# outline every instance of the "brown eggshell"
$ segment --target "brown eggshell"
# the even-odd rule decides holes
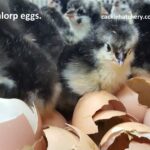
[[[129,115],[124,112],[113,110],[109,110],[105,111],[100,112],[102,113],[97,114],[93,117],[94,121],[103,120],[112,119],[110,118],[117,117],[124,117],[125,120],[130,121],[136,121],[136,119]]]
[[[121,123],[125,122],[129,122],[136,121],[136,119],[135,119],[131,116],[124,112],[113,110],[104,110],[106,111],[102,111],[96,114],[93,118],[93,119],[98,127],[99,132],[96,134],[90,135],[90,136],[97,145],[98,143],[99,145],[100,141],[107,131],[113,127],[114,126]]]
[[[124,86],[116,95],[124,105],[126,108],[127,112],[135,118],[140,122],[143,122],[144,117],[148,107],[144,105],[141,105],[139,102],[139,95],[127,86]]]
[[[99,149],[93,141],[85,134],[76,128],[72,126],[68,125],[67,129],[66,130],[61,128],[55,127],[51,127],[45,130],[44,131],[48,141],[48,149],[46,150],[99,150]]]
[[[110,129],[114,126],[121,123],[126,122],[134,122],[132,121],[136,122],[137,120],[131,116],[127,114],[124,112],[112,110],[107,110],[105,111],[100,112],[102,113],[96,114],[93,118],[93,119],[96,123],[98,127],[99,131],[99,139],[102,136]]]
[[[40,147],[44,148],[41,150],[46,150],[46,147],[45,140],[40,140],[38,139],[42,139],[43,135],[42,126],[40,118],[37,111],[35,107],[29,108],[24,102],[16,99],[4,99],[0,98],[0,114],[1,112],[0,119],[0,145],[1,149],[6,150],[18,149],[21,150],[28,146],[28,147],[32,147],[36,146],[37,147],[33,149],[35,150],[39,150],[39,146]],[[39,145],[38,147],[35,145]]]
[[[146,148],[147,148],[148,144],[150,147],[150,139],[149,139],[145,137],[143,136],[145,135],[140,135],[140,133],[134,131],[130,132],[126,131],[127,132],[123,131],[119,133],[115,135],[114,135],[111,137],[110,138],[101,148],[101,150],[115,150],[119,148],[119,150],[125,150],[129,148],[131,149],[137,147],[138,145],[140,149],[141,147],[142,146],[143,146],[142,150],[144,149],[145,150],[144,147]]]
[[[150,78],[146,77],[135,77],[137,78],[130,79],[127,83],[130,88],[137,93],[138,93],[139,97],[139,101],[141,105],[142,104],[148,106],[150,109]]]
[[[138,137],[140,138],[141,135],[141,137],[145,137],[144,134],[145,133],[150,134],[150,127],[147,126],[139,123],[133,122],[127,122],[129,123],[124,123],[117,125],[111,129],[105,134],[100,143],[100,146],[102,150],[107,150],[110,146],[111,145],[113,144],[117,137],[118,137],[122,134],[124,133],[125,137],[127,135],[128,137],[128,134],[126,134],[127,132],[132,133],[133,133]],[[124,141],[127,138],[123,138],[123,141],[126,142],[126,144],[130,143],[130,141]],[[147,138],[149,136],[148,134]],[[150,140],[149,141],[150,143]]]
[[[85,132],[87,134],[93,134],[98,132],[98,128],[94,121],[92,117],[98,112],[102,110],[110,110],[119,108],[117,110],[122,109],[122,111],[125,111],[125,109],[123,105],[118,101],[118,98],[104,91],[100,91],[102,92],[94,92],[86,94],[81,98],[76,106],[75,110],[73,115],[72,124],[77,127],[81,130]],[[113,100],[115,101],[110,101]],[[117,106],[119,107],[114,107]]]
[[[32,145],[34,142],[34,134],[32,129],[25,116],[24,115],[20,115],[22,116],[19,116],[15,119],[8,121],[4,123],[0,123],[0,147],[4,150],[21,149],[22,149],[24,145]]]

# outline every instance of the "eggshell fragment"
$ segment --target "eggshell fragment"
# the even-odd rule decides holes
[[[100,141],[107,131],[113,127],[114,126],[121,123],[126,122],[136,121],[137,120],[133,118],[133,117],[129,115],[124,112],[113,110],[104,110],[106,111],[102,111],[96,114],[93,118],[93,119],[98,127],[99,132],[96,134],[90,135],[90,136],[97,145],[98,143],[99,145]]]
[[[83,133],[89,134],[93,134],[98,132],[98,127],[95,123],[92,117],[97,113],[102,110],[114,110],[112,109],[118,110],[116,109],[120,110],[125,111],[125,109],[123,105],[119,102],[118,98],[104,91],[100,91],[102,92],[94,92],[86,94],[81,98],[76,106],[73,116],[72,124],[77,127],[81,130],[85,132]]]
[[[136,119],[129,115],[124,112],[113,110],[108,110],[106,111],[102,111],[102,112],[98,114],[93,117],[94,121],[103,120],[105,120],[110,119],[114,117],[119,117],[117,118],[122,117],[122,119],[128,121],[128,122],[131,121],[136,121]]]
[[[78,129],[72,126],[68,125],[67,130],[56,127],[51,127],[45,130],[44,131],[46,135],[48,142],[48,149],[46,150],[99,150],[99,149],[93,141],[86,135]]]
[[[6,122],[4,123],[0,123],[0,146],[3,150],[20,149],[24,147],[26,145],[32,145],[34,142],[34,134],[31,127],[26,118],[24,115],[21,115],[14,119]]]
[[[143,122],[144,117],[148,107],[144,105],[141,105],[139,102],[139,95],[127,86],[124,86],[116,95],[124,105],[126,107],[127,113],[128,113],[138,120],[139,122]]]
[[[130,79],[127,83],[130,88],[137,93],[138,93],[139,97],[139,101],[141,105],[142,104],[148,106],[150,109],[150,78],[146,77],[137,77]]]
[[[118,146],[123,142],[124,142],[124,148],[122,149],[119,147],[120,150],[123,150],[129,146],[130,142],[134,141],[139,143],[150,144],[150,137],[149,139],[150,133],[150,127],[147,126],[142,124],[133,122],[128,122],[130,123],[123,123],[116,126],[109,130],[102,139],[100,144],[101,150],[107,150],[109,147],[109,150],[113,150],[112,147]],[[121,142],[121,143],[117,143],[117,142]]]
[[[77,128],[73,126],[69,125],[67,126],[69,127],[68,130],[71,131],[79,137],[80,141],[79,145],[79,149],[84,150],[82,149],[91,150],[99,150],[99,149],[95,143],[84,133]],[[82,146],[85,145],[85,147]],[[88,142],[88,146],[87,144]]]
[[[0,145],[1,149],[6,150],[18,149],[21,150],[25,147],[27,146],[31,147],[35,146],[37,147],[33,150],[39,150],[39,146],[40,147],[44,148],[41,150],[46,150],[46,146],[45,141],[42,137],[43,137],[43,134],[41,121],[39,115],[34,106],[34,104],[31,108],[27,106],[24,102],[16,99],[4,99],[0,98],[0,134]],[[38,147],[36,146],[37,144],[38,146]]]
[[[106,110],[108,111],[103,111],[95,116],[94,115],[93,119],[96,123],[98,127],[99,131],[99,139],[110,129],[114,126],[121,123],[126,122],[131,122],[135,121],[136,123],[136,119],[135,119],[131,116],[127,114],[124,112],[112,110]]]

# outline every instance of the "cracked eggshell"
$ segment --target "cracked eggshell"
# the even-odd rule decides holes
[[[123,105],[118,99],[118,98],[112,95],[107,92],[103,91],[99,91],[101,92],[94,92],[86,94],[79,100],[77,104],[73,115],[72,124],[77,127],[81,130],[85,132],[83,133],[89,134],[93,134],[98,132],[98,126],[96,125],[94,119],[93,121],[93,116],[94,116],[99,112],[102,110],[115,110],[126,111],[124,106]]]
[[[103,134],[103,135],[110,129],[114,126],[121,123],[128,122],[137,122],[137,120],[125,112],[118,111],[114,110],[105,110],[107,111],[103,111],[97,114],[93,117],[94,122],[95,121],[99,128],[99,134]],[[101,123],[102,121],[102,125],[101,127]]]
[[[31,108],[26,105],[23,101],[16,99],[4,99],[0,98],[0,145],[1,149],[6,150],[19,149],[19,150],[23,149],[28,146],[34,148],[34,150],[40,150],[41,146],[43,149],[41,150],[46,150],[46,144],[43,137],[43,134],[41,121],[38,113],[34,105]]]
[[[125,122],[128,121],[126,122],[135,121],[137,120],[128,114],[124,112],[113,110],[105,110],[107,111],[103,111],[97,114],[93,117],[94,121],[102,120],[106,120],[110,119],[114,117],[121,117]]]
[[[67,128],[65,129],[50,126],[48,129],[44,130],[48,143],[48,149],[46,150],[99,150],[99,149],[95,143],[85,134],[75,127],[71,126],[72,125],[67,125]]]
[[[148,108],[147,106],[143,105],[140,104],[139,99],[139,94],[132,90],[132,89],[125,85],[116,95],[120,100],[126,108],[127,112],[128,113],[138,120],[139,122],[143,122],[144,117],[146,112]]]
[[[104,110],[106,111],[102,111],[96,114],[93,118],[93,119],[98,127],[99,132],[96,134],[90,135],[90,136],[93,140],[95,143],[99,144],[101,139],[105,135],[107,131],[116,125],[121,123],[128,122],[138,121],[132,117],[125,112],[118,111],[114,110]]]
[[[140,104],[145,105],[150,108],[150,78],[146,77],[136,77],[131,79],[127,82],[127,84],[128,86],[139,95],[139,100]]]
[[[132,143],[133,141],[138,143],[142,143],[148,145],[150,144],[150,127],[147,126],[139,123],[133,122],[127,122],[129,123],[124,123],[117,125],[111,129],[105,134],[100,143],[100,146],[101,150],[107,150],[109,148],[111,150],[112,150],[112,147],[117,147],[121,150],[129,150],[121,147],[126,147],[134,143]],[[120,143],[120,147],[119,148],[119,143],[117,141],[121,142]],[[130,150],[132,150],[131,148]]]

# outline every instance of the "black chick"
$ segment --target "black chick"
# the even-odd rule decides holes
[[[7,20],[0,20],[0,76],[0,97],[9,98],[18,98],[30,104],[30,100],[32,100],[30,96],[35,95],[39,99],[40,99],[43,104],[48,104],[52,102],[53,97],[57,80],[56,67],[52,60],[51,56],[44,51],[31,41],[27,39],[17,21]],[[5,13],[10,14],[9,6],[7,1],[0,0],[0,11]]]
[[[64,13],[66,13],[67,9],[67,5],[70,0],[59,0],[61,1],[62,11]]]
[[[95,28],[95,34],[91,34],[85,39],[77,44],[65,48],[59,60],[59,65],[58,65],[60,73],[60,77],[64,93],[62,95],[65,97],[64,100],[60,100],[58,104],[58,109],[65,115],[70,118],[71,117],[67,115],[72,115],[73,110],[76,103],[79,97],[86,93],[94,91],[105,90],[112,93],[116,92],[126,81],[130,73],[131,65],[134,59],[134,48],[138,40],[138,32],[134,25],[129,24],[129,22],[121,20],[105,20],[98,24]],[[67,98],[65,96],[69,97]]]
[[[90,31],[94,24],[100,20],[100,6],[98,1],[88,0],[89,1],[81,0],[69,0],[69,1],[67,4],[67,11],[65,14],[65,16],[69,23],[70,27],[70,34],[68,31],[68,34],[64,35],[68,41],[73,44],[77,43],[86,37]]]
[[[65,32],[62,30],[69,30],[70,26],[69,28],[69,24],[68,22],[63,15],[62,11],[60,10],[61,6],[61,3],[59,3],[59,0],[58,1],[52,0],[51,3],[52,3],[51,6],[45,6],[41,8],[42,13],[46,15],[48,17],[54,21],[57,26],[57,29],[58,27],[60,33]],[[57,4],[54,4],[55,3]]]
[[[143,17],[143,19],[135,19],[134,21],[139,30],[139,35],[140,33],[138,45],[137,46],[135,50],[136,52],[134,65],[133,63],[134,68],[133,73],[133,74],[138,75],[150,75],[150,42],[150,20],[145,17],[148,17],[150,14],[150,3],[141,2],[140,5],[137,3],[134,5],[132,9],[134,14],[138,15],[139,16]]]
[[[58,11],[62,13],[62,8],[63,10],[62,6],[63,8],[62,3],[60,0],[48,0],[48,6],[52,8],[54,8]]]
[[[65,13],[67,10],[67,5],[69,1],[70,0],[48,0],[48,4],[51,8],[51,6],[57,8],[57,10],[61,10],[62,13]]]
[[[114,2],[114,0],[98,0],[101,1],[104,7],[110,15],[112,7],[112,6]]]

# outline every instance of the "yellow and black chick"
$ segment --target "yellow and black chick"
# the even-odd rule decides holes
[[[67,4],[67,12],[64,14],[66,19],[68,20],[70,27],[70,33],[72,33],[73,34],[68,34],[64,35],[68,41],[72,44],[73,44],[77,43],[86,37],[89,33],[94,24],[95,24],[99,21],[100,17],[100,6],[98,1],[88,0],[69,0],[69,1]]]
[[[94,34],[91,33],[87,38],[80,42],[72,46],[66,47],[60,57],[58,66],[60,73],[60,79],[62,83],[65,96],[68,96],[68,99],[66,98],[58,104],[60,111],[62,106],[65,111],[68,110],[72,111],[79,97],[86,93],[94,91],[105,90],[112,93],[116,92],[120,87],[121,85],[125,83],[129,76],[131,72],[131,65],[134,59],[134,49],[138,41],[138,31],[135,26],[127,21],[121,20],[117,20],[104,20],[99,23],[95,26]]]

